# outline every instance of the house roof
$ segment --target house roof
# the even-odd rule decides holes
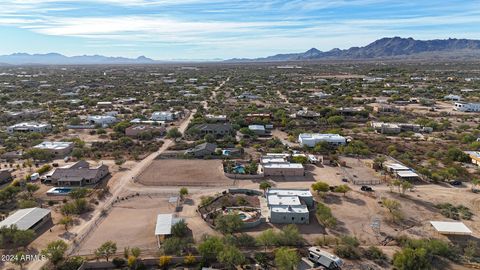
[[[83,179],[95,179],[102,168],[107,167],[107,166],[103,164],[97,167],[90,168],[90,164],[85,161],[79,161],[75,163],[68,167],[63,167],[55,169],[54,173],[51,176],[52,178],[73,181],[80,181]]]
[[[213,153],[214,152],[216,151],[217,145],[213,143],[203,143],[187,150],[187,152],[192,152],[201,151],[205,150]]]
[[[430,221],[430,223],[434,228],[436,231],[442,234],[446,234],[465,235],[471,235],[472,231],[462,222],[456,222],[436,221]]]
[[[48,209],[38,208],[28,208],[26,209],[22,209],[17,211],[9,216],[4,220],[0,222],[0,227],[8,227],[15,224],[17,228],[21,230],[28,230],[39,221],[52,212]]]
[[[33,147],[39,149],[40,149],[59,150],[68,148],[72,146],[73,146],[73,142],[57,142],[49,141],[45,141]]]
[[[224,124],[210,124],[206,123],[208,124],[201,124],[194,126],[194,128],[204,131],[213,130],[219,132],[227,132],[231,130],[232,128],[231,124],[228,123]]]
[[[418,177],[420,176],[416,173],[410,170],[406,171],[397,171],[396,173],[399,177],[403,178]]]

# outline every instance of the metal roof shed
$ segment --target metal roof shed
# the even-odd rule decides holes
[[[462,222],[454,222],[434,221],[430,221],[431,224],[438,233],[446,235],[471,235],[472,231]]]
[[[156,225],[155,230],[155,236],[157,237],[157,241],[159,248],[160,246],[160,240],[162,237],[162,239],[166,236],[171,234],[171,232],[172,226],[184,219],[180,218],[176,218],[173,214],[159,214],[157,217]]]
[[[0,227],[9,227],[14,224],[19,230],[24,230],[35,229],[45,222],[50,216],[51,211],[49,209],[37,208],[27,208],[23,209],[17,211],[8,217],[4,220],[0,222]]]

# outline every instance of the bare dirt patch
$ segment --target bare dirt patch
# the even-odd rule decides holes
[[[170,160],[155,160],[139,175],[137,177],[136,181],[144,185],[151,186],[224,186],[233,184],[233,180],[229,179],[223,173],[222,164],[221,160],[190,160],[172,159]]]
[[[124,247],[139,247],[145,249],[155,249],[158,245],[154,234],[157,215],[164,213],[174,213],[174,206],[168,203],[168,199],[155,197],[144,196],[129,199],[116,204],[108,215],[105,220],[100,223],[93,233],[84,243],[78,253],[81,254],[93,254],[95,249],[105,242],[110,240],[116,242],[119,250],[123,250]]]

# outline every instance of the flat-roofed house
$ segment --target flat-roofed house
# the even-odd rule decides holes
[[[299,142],[302,146],[313,147],[318,143],[321,142],[326,142],[333,145],[343,145],[347,142],[346,138],[338,134],[330,134],[310,133],[301,133],[303,134],[299,134],[298,139]]]
[[[0,222],[0,228],[5,227],[16,226],[20,230],[31,230],[36,231],[44,224],[51,220],[51,212],[49,209],[39,208],[27,208],[25,209],[21,209],[10,215],[7,218]]]
[[[99,183],[98,182],[110,173],[107,165],[101,164],[95,167],[91,167],[89,163],[85,161],[81,160],[71,165],[63,167],[56,168],[52,174],[47,177],[46,181],[56,185],[63,186],[80,186]]]
[[[52,128],[50,124],[33,122],[23,122],[8,127],[7,130],[8,133],[21,132],[34,132],[45,133],[49,132]]]
[[[73,142],[61,142],[45,141],[33,147],[35,149],[40,149],[45,150],[53,154],[57,157],[64,157],[69,154],[73,150],[74,144]]]
[[[306,189],[268,189],[266,193],[267,203],[269,211],[269,221],[272,223],[303,224],[309,224],[309,207],[313,207],[314,201],[310,190]]]
[[[156,134],[160,135],[164,134],[166,130],[165,126],[161,125],[140,125],[142,124],[138,125],[131,126],[125,129],[125,135],[130,137],[134,137],[135,138],[139,136],[139,134],[146,132],[150,132],[154,135]]]
[[[118,121],[116,117],[115,116],[107,115],[90,115],[88,116],[87,117],[87,121],[91,124],[95,125],[99,125],[103,127],[107,127],[117,122]]]
[[[303,165],[299,163],[268,163],[261,166],[264,176],[303,176],[305,175],[305,171]]]

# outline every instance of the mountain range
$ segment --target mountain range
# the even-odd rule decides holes
[[[417,40],[410,38],[392,37],[394,38],[383,38],[375,41],[363,47],[353,47],[343,50],[336,48],[329,51],[323,52],[315,48],[309,50],[301,53],[279,54],[262,58],[250,59],[232,59],[228,61],[241,62],[293,61],[324,60],[369,60],[373,59],[410,58],[430,58],[435,57],[439,58],[480,57],[480,40],[460,39],[430,40]]]
[[[69,57],[58,53],[37,54],[17,53],[0,56],[0,63],[12,65],[37,65],[35,64],[44,65],[84,65],[107,64],[154,64],[159,62],[143,56],[136,58],[112,57],[108,57],[100,55],[86,55]]]
[[[248,59],[234,59],[226,60],[226,62],[256,62],[289,61],[330,60],[361,60],[384,59],[410,59],[414,58],[437,59],[444,58],[453,59],[471,59],[480,57],[480,40],[460,39],[428,40],[417,40],[410,38],[392,37],[394,38],[383,38],[375,41],[363,47],[353,47],[342,50],[337,48],[324,52],[317,49],[313,48],[305,52],[285,54],[279,54],[262,58]],[[167,61],[160,61],[141,56],[137,58],[113,57],[109,57],[98,55],[86,55],[69,57],[57,53],[37,54],[15,53],[13,54],[0,56],[0,65],[84,65],[107,64],[154,64],[167,63]]]

